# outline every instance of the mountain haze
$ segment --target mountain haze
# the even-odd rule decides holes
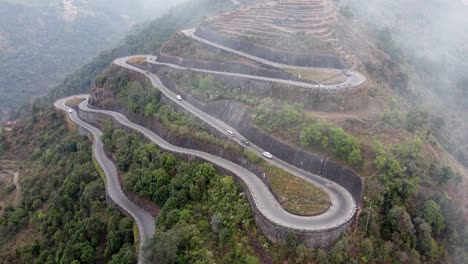
[[[113,45],[127,33],[132,27],[149,19],[154,19],[166,11],[169,7],[183,1],[171,1],[170,4],[164,1],[158,1],[140,0],[136,1],[122,0],[113,1],[105,0],[88,1],[84,0],[52,0],[25,1],[21,0],[0,0],[0,58],[2,62],[0,69],[0,120],[6,119],[9,111],[20,106],[30,100],[46,94],[50,88],[54,86],[68,74],[97,54],[101,50]]]

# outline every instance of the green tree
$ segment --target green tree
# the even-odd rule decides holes
[[[428,200],[424,205],[422,211],[422,218],[429,224],[430,224],[435,234],[439,235],[441,231],[445,228],[445,219],[440,207],[436,202],[432,200]]]
[[[278,125],[286,129],[302,121],[303,117],[303,115],[300,110],[300,105],[284,104],[282,108],[280,110],[277,116],[276,115]]]
[[[416,130],[421,129],[427,128],[429,115],[426,111],[419,109],[417,110],[409,111],[406,116],[406,126],[407,130],[411,132],[415,132]]]
[[[135,250],[133,245],[127,243],[120,249],[118,253],[112,256],[112,259],[109,264],[136,264],[137,262],[137,258],[135,254]]]
[[[291,232],[288,234],[286,238],[286,245],[288,249],[290,252],[294,252],[296,250],[297,244],[297,239],[295,234]]]
[[[433,238],[431,234],[431,228],[429,224],[421,220],[417,227],[418,247],[419,251],[430,259],[434,259],[437,258],[438,254],[438,247],[436,242]]]
[[[314,144],[321,143],[323,136],[319,126],[315,125],[309,125],[302,129],[302,130],[300,134],[300,144],[303,146],[309,146]]]
[[[415,229],[411,217],[404,206],[395,206],[389,211],[384,220],[383,226],[383,230],[386,236],[391,238],[394,243],[402,243],[407,245],[411,245],[414,238]]]
[[[177,262],[178,256],[177,254],[180,241],[181,243],[181,238],[178,232],[171,230],[166,232],[157,231],[147,249],[149,253],[148,258],[148,263],[153,263],[172,264]]]
[[[363,160],[362,157],[360,149],[353,149],[349,155],[348,161],[353,165],[355,166],[359,166],[361,165]]]

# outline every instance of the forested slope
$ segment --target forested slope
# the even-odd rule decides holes
[[[136,263],[136,250],[134,244],[133,221],[106,203],[104,183],[93,163],[91,151],[91,141],[87,138],[67,131],[67,124],[61,115],[49,107],[40,109],[30,119],[19,124],[14,132],[1,137],[0,159],[6,159],[21,164],[20,180],[23,199],[18,206],[6,206],[4,213],[0,214],[0,263],[109,263]],[[5,197],[1,192],[0,201]]]
[[[43,1],[0,0],[0,64],[0,121],[6,118],[9,111],[20,106],[28,101],[44,95],[67,75],[97,55],[99,51],[115,45],[136,23],[140,23],[149,18],[155,18],[164,12],[170,4],[155,0],[150,7],[143,5],[146,0],[130,1],[126,0],[110,1],[106,0],[90,1],[66,1],[61,0]]]
[[[55,87],[47,97],[43,98],[36,102],[38,104],[50,104],[53,100],[62,96],[85,92],[89,90],[97,75],[104,69],[110,65],[115,58],[128,55],[147,53],[154,53],[178,30],[185,29],[198,23],[205,17],[227,9],[232,8],[232,2],[227,0],[218,1],[212,0],[198,0],[196,1],[190,1],[172,10],[160,18],[142,27],[135,29],[132,33],[127,36],[122,44],[115,48],[102,52],[90,62],[85,65],[72,74],[68,75],[65,80]],[[16,112],[16,117],[30,112],[31,106],[30,105]]]

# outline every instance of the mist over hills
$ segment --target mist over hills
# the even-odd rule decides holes
[[[382,38],[382,42],[391,42],[394,48],[391,52],[394,56],[405,69],[408,76],[408,88],[413,95],[408,102],[411,107],[420,108],[432,114],[432,121],[433,130],[437,136],[456,156],[464,165],[468,164],[468,93],[468,44],[468,7],[465,1],[454,0],[448,1],[437,0],[423,1],[419,0],[413,1],[394,0],[396,1],[378,0],[370,1],[346,0],[340,2],[341,8],[347,7],[352,11],[353,17],[367,27],[377,37],[387,35],[386,39]]]
[[[68,74],[108,47],[119,40],[134,26],[147,20],[156,18],[170,7],[182,1],[156,1],[142,0],[134,1],[120,0],[116,1],[104,0],[91,1],[81,0],[56,0],[52,1],[44,0],[35,1],[13,0],[0,0],[0,58],[2,62],[0,69],[0,120],[6,119],[10,111],[26,102],[45,94]]]

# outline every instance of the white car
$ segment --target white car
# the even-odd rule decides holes
[[[182,96],[180,95],[176,95],[176,99],[180,101],[182,100]]]
[[[68,109],[68,111],[70,114],[74,112],[73,111],[72,109]]]
[[[230,130],[227,130],[228,135],[230,136],[234,136],[234,132]]]
[[[274,158],[273,157],[273,155],[271,153],[267,152],[263,152],[262,155],[267,158],[270,159]]]

